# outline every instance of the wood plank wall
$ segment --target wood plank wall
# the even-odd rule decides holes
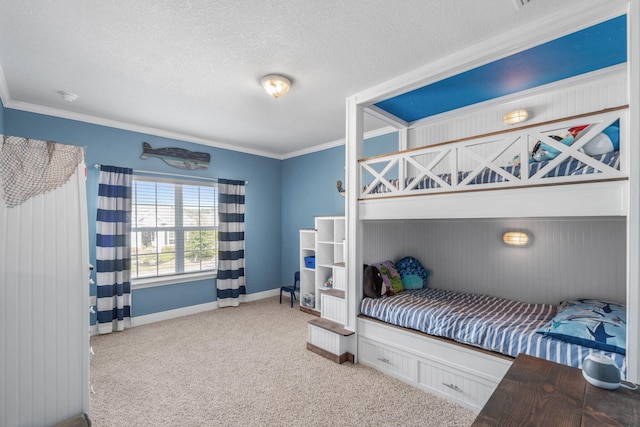
[[[52,425],[89,410],[88,352],[89,348],[89,284],[86,199],[83,164],[73,177],[60,188],[28,200],[18,207],[6,208],[0,194],[0,344],[0,426],[37,426]]]
[[[364,262],[369,263],[387,260],[397,261],[404,256],[414,256],[432,271],[430,287],[486,294],[534,303],[559,303],[562,299],[582,297],[603,299],[622,302],[626,301],[626,218],[607,218],[565,218],[501,219],[374,221],[364,222]],[[529,231],[533,242],[526,248],[509,247],[502,242],[502,233],[512,229]]]
[[[603,109],[629,104],[627,85],[626,66],[622,66],[618,66],[544,86],[543,88],[534,89],[509,97],[502,98],[500,103],[493,101],[472,106],[450,115],[444,114],[440,117],[436,117],[422,123],[418,123],[408,132],[408,148],[421,147],[436,143],[483,134],[512,127],[501,122],[503,115],[511,110],[528,109],[529,117],[525,124],[533,124],[570,116],[598,111]]]

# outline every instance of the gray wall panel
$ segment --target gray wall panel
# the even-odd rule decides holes
[[[623,302],[626,298],[625,272],[626,244],[626,224],[624,218],[573,218],[552,219],[462,220],[383,221],[364,222],[364,259],[367,263],[388,260],[396,261],[406,255],[416,256],[432,273],[430,287],[486,294],[534,303],[540,302],[557,304],[563,299],[580,297],[599,298]],[[528,230],[533,242],[526,248],[509,247],[500,240],[503,232],[510,229]]]

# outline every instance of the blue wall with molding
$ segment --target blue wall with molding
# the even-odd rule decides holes
[[[4,106],[2,101],[0,98],[0,134],[4,134]]]
[[[6,108],[0,102],[0,133],[81,146],[85,147],[85,162],[87,166],[87,200],[88,208],[90,260],[95,263],[95,225],[99,171],[91,165],[96,163],[164,173],[176,173],[204,177],[222,177],[231,179],[248,180],[246,214],[246,264],[247,290],[249,294],[272,290],[292,281],[294,272],[299,269],[299,228],[313,228],[315,215],[345,215],[345,199],[337,191],[336,180],[345,181],[345,146],[340,146],[284,160],[280,160],[93,124]],[[209,279],[132,290],[132,315],[136,317],[216,301],[215,279]],[[173,168],[158,159],[141,160],[142,142],[149,142],[153,148],[174,147],[211,153],[211,164],[207,170],[185,171]],[[397,150],[397,132],[368,139],[365,144],[365,157]],[[96,294],[94,285],[90,294]]]
[[[90,260],[95,264],[95,223],[99,170],[91,166],[95,163],[159,172],[187,174],[195,176],[248,180],[246,212],[246,265],[247,289],[249,293],[267,291],[279,286],[281,266],[280,242],[281,238],[281,160],[227,150],[67,119],[3,108],[4,129],[7,134],[82,146],[86,147],[85,160],[87,167],[87,201],[88,205]],[[132,312],[133,317],[194,305],[208,303],[216,300],[215,279],[210,279],[134,290],[132,294],[133,303]],[[174,168],[155,158],[141,160],[142,142],[149,142],[154,148],[175,147],[211,153],[210,167],[203,171],[185,171]],[[95,294],[95,289],[91,289],[91,294]]]

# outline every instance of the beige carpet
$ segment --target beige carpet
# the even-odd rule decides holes
[[[91,337],[91,343],[96,354],[91,361],[91,375],[93,390],[90,416],[93,426],[437,426],[469,426],[475,417],[472,412],[361,365],[346,364],[338,365],[306,350],[307,321],[313,317],[285,304],[279,305],[277,297],[244,304],[239,308],[227,308],[137,327],[118,333]]]

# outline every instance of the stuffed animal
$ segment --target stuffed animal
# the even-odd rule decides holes
[[[596,156],[614,151],[619,150],[619,131],[618,122],[615,122],[593,138],[579,150],[590,156]],[[561,152],[551,146],[540,141],[538,141],[532,150],[530,162],[540,162],[554,159]],[[554,136],[549,136],[567,146],[571,146],[579,137],[580,132],[586,129],[589,125],[581,125],[569,129],[567,135],[563,136]]]
[[[547,144],[538,141],[532,150],[530,162],[540,162],[554,159],[561,152]],[[553,135],[549,136],[565,145],[569,146],[574,143],[574,138],[572,134],[568,134],[568,135],[564,137]]]
[[[589,156],[595,156],[619,150],[619,128],[613,125],[604,129],[601,133],[597,135],[580,149]]]
[[[381,296],[386,293],[386,288],[379,270],[374,266],[364,265],[363,284],[363,291],[365,296],[372,298],[377,298]]]
[[[385,262],[371,264],[378,269],[386,286],[386,294],[390,296],[403,291],[404,287],[400,275],[399,275],[395,266],[392,261],[383,261]]]
[[[420,261],[415,258],[410,256],[406,256],[398,261],[396,264],[397,269],[403,283],[405,289],[419,289],[427,286],[428,282],[428,277],[430,274],[429,270],[425,269],[420,262]]]
[[[333,288],[333,277],[331,276],[325,281],[324,286],[327,288]]]

